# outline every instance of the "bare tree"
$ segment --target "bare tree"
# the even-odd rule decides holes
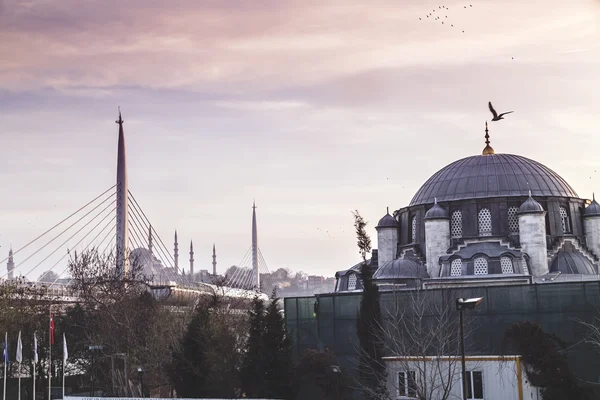
[[[165,369],[169,361],[169,353],[181,335],[187,323],[187,313],[174,312],[170,304],[157,300],[149,283],[150,279],[143,274],[142,265],[132,258],[129,273],[123,276],[117,267],[114,255],[102,255],[96,249],[82,253],[74,253],[69,262],[69,270],[73,279],[72,286],[80,301],[80,306],[84,311],[82,318],[69,321],[80,335],[80,340],[89,344],[102,345],[102,351],[96,355],[97,361],[94,373],[97,379],[96,388],[102,388],[108,391],[115,391],[115,383],[121,379],[112,366],[114,359],[125,360],[120,368],[126,377],[137,379],[137,366],[143,369],[145,387],[157,390],[168,385]],[[123,390],[117,390],[118,394],[129,394],[128,384],[118,385]]]
[[[387,353],[394,357],[394,370],[389,369],[392,363],[388,362],[388,394],[380,395],[379,399],[396,399],[398,394],[422,400],[445,400],[453,398],[452,389],[456,384],[460,385],[461,374],[460,349],[460,337],[454,302],[449,295],[439,297],[425,290],[418,289],[407,291],[393,291],[393,300],[385,301],[382,306],[383,322],[381,328],[386,346]],[[467,321],[466,336],[470,331],[470,325]]]

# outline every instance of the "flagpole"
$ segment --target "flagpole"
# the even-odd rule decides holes
[[[21,400],[21,364],[19,361],[19,365],[18,372],[19,373],[18,380],[18,400]]]
[[[65,396],[65,366],[67,357],[66,350],[66,339],[64,331],[63,334],[63,354],[62,373],[62,397],[64,400]]]
[[[4,352],[4,374],[3,393],[3,399],[6,399],[6,392],[7,364],[8,355],[7,350],[8,352],[7,345],[7,332],[5,333]]]
[[[33,400],[37,399],[36,398],[36,363],[34,360],[33,365]]]
[[[50,400],[51,398],[51,388],[52,368],[52,358],[51,354],[52,348],[52,336],[50,336],[54,333],[51,331],[52,317],[51,306],[50,304],[49,311],[50,318],[49,333],[49,355],[48,376],[48,399]]]
[[[36,400],[36,366],[38,361],[37,344],[37,337],[35,331],[34,333],[34,345],[33,366],[32,370],[33,382],[33,400]]]

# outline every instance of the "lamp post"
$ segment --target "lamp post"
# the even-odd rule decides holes
[[[137,366],[137,371],[139,375],[140,381],[141,397],[144,398],[144,394],[143,377],[143,372],[144,372],[141,366]]]
[[[460,342],[461,354],[462,376],[462,384],[463,400],[467,400],[467,396],[468,390],[467,390],[466,367],[465,359],[464,338],[464,328],[463,311],[466,309],[473,309],[479,305],[483,300],[483,296],[478,298],[468,298],[470,299],[458,298],[456,300],[456,308],[459,312],[460,322]]]
[[[341,372],[342,372],[340,367],[336,365],[332,365],[330,366],[336,377],[336,400],[340,400],[339,393],[339,382],[341,374]]]
[[[91,353],[92,351],[91,360],[91,397],[95,396],[95,354],[93,354],[97,351],[102,351],[104,346],[100,345],[89,345],[88,348]]]

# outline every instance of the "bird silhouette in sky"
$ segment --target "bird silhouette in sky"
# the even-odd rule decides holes
[[[504,119],[503,116],[510,113],[515,112],[513,111],[505,112],[500,114],[499,115],[493,107],[491,102],[489,102],[489,109],[493,115],[493,117],[492,121],[498,121],[502,119]]]

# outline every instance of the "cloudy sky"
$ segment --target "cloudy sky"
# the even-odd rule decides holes
[[[270,269],[284,267],[327,276],[358,261],[350,211],[358,208],[373,227],[387,209],[405,206],[428,176],[455,159],[481,153],[488,99],[500,110],[516,110],[506,119],[489,127],[495,151],[524,155],[544,163],[564,177],[583,198],[600,189],[599,131],[600,85],[600,1],[476,0],[443,3],[420,0],[97,0],[0,0],[0,136],[3,150],[0,160],[0,184],[3,189],[0,218],[0,252],[20,247],[114,184],[116,171],[117,105],[123,110],[128,154],[130,189],[169,248],[176,228],[183,249],[194,239],[196,268],[209,268],[212,243],[216,243],[220,271],[240,262],[250,245],[252,200],[257,199],[260,247]]]

